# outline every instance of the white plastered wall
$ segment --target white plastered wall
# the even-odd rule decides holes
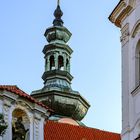
[[[123,21],[122,25],[122,29],[126,24],[129,24],[129,29],[128,27],[129,32],[128,39],[127,43],[123,44],[122,47],[122,140],[133,140],[137,137],[140,132],[140,91],[137,91],[133,94],[132,94],[136,88],[136,81],[135,74],[136,76],[135,69],[135,57],[136,48],[137,44],[140,39],[140,32],[137,33],[135,37],[132,37],[132,31],[135,29],[133,29],[138,20],[140,20],[140,0],[137,0],[136,3],[137,4],[136,6],[127,18]]]
[[[8,123],[8,127],[4,136],[2,137],[0,137],[0,140],[12,140],[12,114],[15,109],[17,109],[17,108],[22,110],[25,111],[29,119],[30,125],[29,132],[30,130],[30,140],[44,140],[44,123],[45,119],[49,116],[49,114],[46,109],[38,105],[28,102],[28,101],[21,98],[13,93],[7,92],[3,92],[0,97],[0,113],[2,113],[4,114],[4,118],[7,123]],[[2,94],[6,95],[3,97],[3,95]],[[7,95],[9,96],[7,97],[5,96]]]

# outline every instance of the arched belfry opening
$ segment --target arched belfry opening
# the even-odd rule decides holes
[[[58,56],[58,69],[60,70],[64,70],[64,61],[63,56],[59,55],[61,56]]]
[[[136,47],[135,58],[135,80],[136,78],[135,82],[136,80],[136,86],[139,86],[140,84],[140,40],[139,40]]]
[[[52,54],[50,57],[50,70],[54,70],[55,68],[55,63],[54,56]]]
[[[70,71],[70,63],[68,59],[66,59],[66,69],[69,73]]]
[[[12,113],[12,140],[19,140],[17,139],[22,140],[30,140],[30,129],[29,131],[30,127],[30,121],[28,116],[26,112],[23,110],[19,108],[16,108]]]

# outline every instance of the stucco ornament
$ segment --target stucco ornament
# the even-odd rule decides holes
[[[0,136],[3,136],[5,133],[8,126],[4,119],[4,115],[2,114],[0,114]]]
[[[136,2],[136,0],[129,0],[129,6],[130,4],[133,8],[135,6]],[[139,0],[137,0],[137,1],[138,1]]]
[[[134,38],[140,31],[140,20],[139,20],[136,25],[135,25],[133,30],[132,33],[132,37]]]
[[[120,40],[122,44],[123,47],[129,40],[129,24],[127,23],[122,29],[121,31],[122,35],[120,39]]]

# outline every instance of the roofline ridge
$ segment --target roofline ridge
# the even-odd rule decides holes
[[[52,109],[45,105],[41,102],[40,102],[34,98],[29,94],[20,89],[17,85],[0,85],[0,90],[6,90],[19,95],[20,96],[25,97],[34,102],[34,103],[39,105],[48,110],[52,112],[54,112]]]
[[[79,126],[81,125],[78,126],[70,124],[57,122],[56,121],[48,120],[46,121],[51,122],[58,124],[60,124],[70,126],[77,127],[87,129],[92,129],[93,131],[93,129],[98,131],[102,131],[102,132],[114,134],[118,135],[122,135],[119,133],[113,132],[105,130],[100,130],[102,129],[95,128],[84,126]]]

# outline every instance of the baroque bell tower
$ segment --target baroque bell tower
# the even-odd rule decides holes
[[[44,81],[44,86],[43,88],[39,90],[33,91],[31,95],[46,105],[54,110],[55,114],[58,118],[68,118],[72,119],[76,121],[80,121],[83,119],[87,112],[89,107],[90,107],[89,103],[82,97],[78,91],[74,91],[71,87],[71,82],[73,78],[73,77],[70,73],[70,63],[71,55],[73,51],[69,46],[67,43],[69,40],[72,34],[70,32],[67,28],[63,26],[63,21],[61,18],[63,14],[63,13],[60,7],[59,0],[55,11],[54,12],[54,16],[55,18],[53,22],[53,26],[46,29],[44,36],[48,42],[48,44],[44,46],[43,52],[45,56],[45,70],[43,74],[42,78]]]

